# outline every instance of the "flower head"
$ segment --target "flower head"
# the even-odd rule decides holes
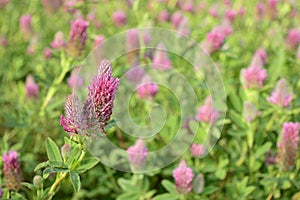
[[[190,35],[190,31],[191,33],[189,22],[187,18],[185,17],[183,17],[183,18],[179,24],[178,29],[177,27],[177,31],[183,35],[187,35],[186,36]]]
[[[20,18],[19,24],[20,22],[20,27],[24,40],[27,41],[33,36],[32,19],[31,15],[22,15]]]
[[[73,94],[71,94],[66,97],[65,108],[65,113],[66,117],[62,115],[61,114],[60,124],[66,132],[70,134],[70,135],[74,134],[78,134],[81,127],[80,126],[81,120],[80,113],[81,115],[80,108],[81,107],[80,104],[79,99]]]
[[[212,31],[208,33],[206,37],[206,41],[207,49],[209,53],[216,51],[221,48],[224,42],[225,38],[224,34],[220,32],[216,31]]]
[[[71,55],[76,56],[80,55],[85,46],[85,44],[87,37],[87,30],[89,23],[80,18],[76,20],[71,22],[71,30],[69,36],[69,40],[67,46],[68,51]]]
[[[281,107],[285,107],[289,106],[293,98],[293,94],[289,92],[288,93],[288,89],[287,84],[285,79],[280,79],[277,83],[277,84],[271,95],[267,100],[271,103]]]
[[[289,48],[293,50],[294,49],[300,44],[300,31],[297,29],[290,29],[288,32],[288,37],[287,35],[286,43]]]
[[[168,56],[168,54],[165,45],[163,43],[159,43],[154,54],[153,61],[153,68],[163,70],[167,70],[171,68],[171,62]]]
[[[135,58],[131,65],[131,69],[130,70],[126,72],[126,77],[129,82],[137,84],[137,83],[141,82],[145,72],[143,68],[138,66],[139,64],[139,62],[137,58]]]
[[[51,13],[55,13],[59,8],[62,4],[62,1],[60,0],[42,0],[42,3],[47,12]]]
[[[266,64],[268,55],[267,56],[267,52],[263,49],[261,48],[257,50],[256,51],[254,55],[254,57],[261,60],[263,65]]]
[[[151,81],[151,77],[149,76],[144,76],[141,82],[137,87],[138,96],[142,99],[150,99],[155,97],[157,93],[158,89],[158,85],[155,83]]]
[[[260,2],[256,4],[256,12],[258,17],[261,18],[264,16],[266,11],[265,4],[261,2]]]
[[[63,32],[59,31],[55,34],[53,42],[51,43],[51,47],[55,49],[61,49],[65,47],[66,46],[66,42],[65,41]]]
[[[113,104],[114,98],[118,88],[119,79],[113,77],[112,72],[111,63],[107,60],[103,60],[99,67],[97,76],[93,78],[88,88],[88,97],[85,103],[84,108],[84,112],[87,112],[85,117],[89,120],[95,117],[100,124],[100,128],[104,129],[104,127],[108,122],[112,113]],[[94,114],[96,116],[90,116]]]
[[[258,113],[257,109],[251,102],[247,101],[244,103],[243,112],[243,116],[246,122],[251,122],[257,117]]]
[[[226,22],[218,26],[216,26],[214,27],[212,32],[218,32],[222,34],[226,37],[227,37],[232,34],[233,31],[232,27],[229,22],[226,21]]]
[[[134,145],[129,147],[127,151],[129,157],[129,161],[131,165],[138,168],[143,166],[146,162],[146,158],[148,154],[148,150],[146,146],[145,141],[142,139],[138,139]]]
[[[295,163],[298,148],[299,138],[298,131],[299,133],[300,124],[298,123],[288,122],[290,123],[284,123],[283,126],[282,130],[281,141],[277,143],[278,150],[279,150],[277,158],[277,163],[283,167],[284,169],[288,169],[294,165]]]
[[[227,10],[225,14],[225,18],[231,22],[234,22],[235,19],[238,14],[236,11],[232,10]]]
[[[3,8],[9,1],[10,0],[0,0],[0,8]],[[0,195],[0,197],[1,197],[1,196]]]
[[[50,59],[52,57],[52,53],[50,48],[46,47],[44,50],[44,58],[46,59]]]
[[[218,119],[219,115],[219,111],[215,108],[214,109],[212,99],[209,95],[209,97],[207,97],[203,106],[201,107],[200,108],[198,114],[196,115],[196,119],[202,122],[213,124]]]
[[[184,2],[182,6],[181,7],[183,11],[188,12],[193,12],[195,7],[194,4],[193,0],[189,0],[189,1]]]
[[[26,97],[29,98],[36,98],[34,99],[38,98],[39,88],[34,79],[32,75],[28,75],[26,78],[25,88],[26,92]]]
[[[95,38],[94,43],[94,47],[95,47],[99,45],[104,41],[105,37],[103,35],[99,35]]]
[[[174,13],[171,18],[171,22],[173,27],[176,28],[179,26],[181,19],[182,21],[183,16],[181,12],[179,11],[178,11]]]
[[[169,12],[166,10],[164,10],[160,12],[158,16],[158,22],[162,23],[163,22],[167,22],[169,19]]]
[[[121,27],[125,25],[127,20],[126,17],[126,13],[120,10],[116,11],[113,14],[113,20],[115,24],[117,27]]]
[[[253,58],[249,67],[245,69],[245,68],[241,70],[241,74],[240,75],[241,81],[245,89],[246,88],[261,88],[263,85],[264,81],[268,76],[267,71],[263,68],[263,64],[266,62],[267,56],[264,50],[260,49],[258,50],[257,50],[253,57]]]
[[[81,68],[76,67],[78,68],[73,69],[71,73],[71,75],[67,80],[68,84],[70,87],[71,88],[79,88],[83,86],[84,84],[84,79],[79,75],[80,69]]]
[[[193,157],[199,157],[205,154],[206,150],[205,151],[205,146],[201,144],[197,144],[193,143],[190,147],[190,151],[191,151]]]
[[[4,47],[6,47],[8,44],[7,38],[3,35],[0,35],[0,45]]]
[[[20,164],[18,160],[18,155],[16,151],[11,151],[8,153],[4,153],[3,156],[4,167],[3,168],[4,177],[6,184],[6,188],[9,190],[13,190],[17,191],[19,190],[21,186],[21,182],[23,178],[21,169]]]
[[[129,63],[133,62],[133,61],[139,54],[139,48],[140,44],[139,39],[139,30],[137,29],[131,29],[127,31],[126,36],[126,49],[127,55],[126,53],[127,58],[127,62]]]
[[[173,178],[174,176],[176,186],[176,190],[180,193],[186,194],[192,190],[192,181],[194,176],[193,172],[191,168],[187,167],[186,162],[183,160],[182,160],[179,165],[173,172]]]

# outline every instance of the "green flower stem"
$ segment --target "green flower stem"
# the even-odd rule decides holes
[[[64,53],[62,53],[61,56],[61,62],[62,70],[59,76],[55,79],[54,79],[53,83],[50,87],[47,93],[46,98],[45,98],[40,111],[40,116],[42,116],[45,114],[45,110],[52,98],[58,90],[59,86],[65,77],[68,72],[69,72],[71,65],[72,59],[66,59]]]
[[[52,198],[54,195],[58,187],[63,179],[67,176],[68,172],[62,172],[64,173],[59,173],[56,178],[56,180],[51,187],[49,191],[46,199],[48,200],[52,199]]]
[[[49,191],[46,199],[48,200],[52,199],[52,198],[55,194],[58,187],[62,181],[68,174],[68,172],[64,172],[62,173],[58,173],[58,174],[55,181],[51,187]],[[86,151],[83,149],[81,154],[78,160],[74,166],[73,165],[72,169],[75,169],[81,162],[84,158],[86,154]]]

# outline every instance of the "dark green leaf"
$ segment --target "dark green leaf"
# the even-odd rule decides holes
[[[206,195],[211,194],[217,191],[219,188],[214,186],[207,186],[209,187],[205,187],[204,191],[203,189],[202,195]]]
[[[234,92],[232,92],[231,94],[230,92],[229,98],[232,105],[235,110],[240,113],[242,112],[242,104],[240,99],[238,95]]]
[[[35,173],[36,171],[49,165],[48,161],[46,162],[39,163],[35,168],[34,171]]]
[[[69,169],[63,168],[49,167],[50,168],[46,168],[43,172],[43,174],[55,173],[60,172],[65,172],[69,171]]]
[[[46,148],[48,157],[48,159],[52,161],[63,162],[60,152],[59,148],[58,147],[55,143],[51,138],[47,138],[46,144]]]
[[[31,190],[36,190],[36,188],[33,184],[25,182],[23,182],[20,184],[30,189]]]
[[[80,190],[81,184],[80,177],[76,172],[71,170],[70,172],[69,172],[72,184],[75,192],[78,192]]]
[[[99,160],[97,158],[93,157],[87,157],[89,158],[85,158],[81,161],[80,166],[75,169],[77,172],[82,173],[92,168],[97,164],[99,163]]]
[[[65,163],[61,162],[53,161],[49,161],[49,165],[52,167],[63,168],[68,168],[68,167]]]
[[[118,182],[119,186],[121,187],[123,191],[133,191],[133,192],[137,190],[136,186],[132,185],[133,184],[129,181],[131,180],[127,180],[123,178],[119,178],[117,182]]]
[[[140,196],[141,195],[137,192],[128,192],[124,193],[117,197],[117,200],[138,200]]]
[[[163,179],[162,184],[164,187],[168,192],[172,193],[176,192],[176,188],[174,184],[168,180],[164,180]]]
[[[177,193],[168,193],[164,194],[155,196],[152,200],[175,200],[179,199],[179,194]]]
[[[247,129],[247,124],[246,124],[241,116],[242,115],[240,115],[233,111],[232,110],[229,114],[231,120],[238,126],[243,129]]]

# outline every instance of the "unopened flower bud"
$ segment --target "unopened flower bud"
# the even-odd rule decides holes
[[[71,152],[71,148],[69,144],[64,144],[61,148],[61,153],[62,157],[66,159],[67,158],[70,156]]]
[[[34,79],[32,75],[28,75],[26,78],[25,88],[26,92],[26,97],[30,99],[31,98],[37,99],[38,98],[39,88]]]
[[[193,187],[193,191],[197,194],[198,194],[202,193],[205,183],[204,177],[203,174],[201,174],[201,173],[197,175],[194,180],[192,185]]]
[[[41,176],[40,175],[36,175],[35,177],[34,175],[33,181],[33,185],[38,188],[41,188],[43,184],[43,180]]]

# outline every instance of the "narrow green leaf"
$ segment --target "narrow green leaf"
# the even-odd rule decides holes
[[[167,194],[163,194],[155,196],[152,200],[175,200],[179,199],[179,194],[175,193],[165,193]]]
[[[54,141],[50,138],[47,138],[46,144],[46,148],[48,157],[48,159],[52,161],[63,162],[60,152],[59,148],[58,147]]]
[[[79,168],[78,166],[75,170],[80,173],[82,173],[92,168],[99,163],[99,160],[97,158],[93,157],[87,157],[89,158],[84,158],[81,162],[79,166]]]
[[[136,186],[132,185],[133,184],[129,181],[131,180],[127,180],[123,178],[119,178],[117,182],[118,182],[119,186],[121,187],[123,191],[133,191],[133,192],[137,190]]]
[[[211,194],[217,191],[219,188],[214,186],[207,186],[209,187],[205,187],[204,191],[203,189],[202,195],[206,195]]]
[[[26,198],[20,194],[14,191],[13,191],[10,193],[11,195],[10,199],[19,200],[26,200]]]
[[[35,173],[36,171],[45,167],[49,165],[48,161],[46,162],[39,163],[35,168],[34,171]]]
[[[124,193],[119,196],[118,196],[116,200],[138,200],[140,196],[141,195],[137,192],[139,191],[134,191],[136,192],[128,192]]]
[[[240,113],[242,112],[242,104],[240,99],[236,93],[235,92],[231,92],[233,93],[230,93],[229,98],[232,105],[235,110]]]
[[[55,173],[60,172],[65,172],[69,171],[69,169],[63,168],[49,167],[50,168],[46,168],[43,172],[43,174]]]
[[[65,163],[61,162],[53,161],[49,161],[49,165],[52,167],[63,168],[68,168],[68,167]]]
[[[69,172],[72,184],[75,192],[78,192],[80,190],[81,184],[80,177],[76,172],[71,170],[70,172]]]
[[[257,158],[264,154],[271,148],[272,144],[271,142],[266,142],[265,144],[257,149],[255,153],[255,157]]]
[[[76,146],[72,148],[71,154],[69,158],[67,159],[66,163],[69,167],[70,169],[74,161],[78,159],[81,153],[81,150]]]
[[[36,188],[33,184],[25,182],[23,182],[20,184],[30,189],[31,190],[36,190]]]
[[[162,184],[164,187],[168,192],[172,193],[176,192],[176,188],[174,184],[168,180],[164,180],[163,179]]]
[[[233,111],[232,110],[229,114],[231,120],[238,126],[243,129],[247,129],[247,125],[244,121],[240,115]]]

